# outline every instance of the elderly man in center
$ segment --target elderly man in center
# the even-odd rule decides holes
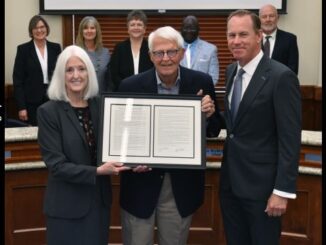
[[[121,174],[120,204],[122,208],[122,219],[123,245],[153,245],[154,227],[157,226],[158,236],[158,244],[163,245],[181,245],[186,244],[193,214],[203,204],[204,198],[205,170],[156,168],[150,169],[145,166],[137,166],[136,170]],[[149,51],[151,60],[154,64],[154,68],[134,76],[129,77],[122,81],[118,90],[119,92],[132,93],[186,95],[195,95],[202,96],[202,110],[206,115],[206,136],[218,136],[220,129],[219,109],[215,101],[215,93],[212,78],[207,74],[180,66],[180,62],[184,55],[183,45],[184,41],[180,33],[170,26],[164,26],[149,34]]]

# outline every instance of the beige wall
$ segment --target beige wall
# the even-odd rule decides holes
[[[322,9],[322,0],[314,0],[310,1],[304,0],[287,0],[287,15],[281,15],[279,22],[279,28],[293,33],[297,35],[299,50],[299,80],[302,85],[315,85],[322,86],[322,72],[321,68],[322,46],[322,27],[321,23]]]
[[[321,60],[322,41],[321,32],[322,34],[321,22],[322,0],[315,0],[311,1],[303,0],[287,0],[287,6],[288,14],[280,16],[279,27],[297,35],[299,48],[300,61],[299,68],[299,80],[302,85],[322,85]],[[16,51],[17,45],[30,40],[27,29],[29,20],[32,16],[39,13],[39,0],[5,0],[5,83],[12,83],[12,72]],[[51,28],[51,32],[48,39],[62,44],[62,20],[61,16],[45,16]]]
[[[12,83],[12,74],[15,56],[16,56],[17,45],[29,41],[30,39],[28,32],[28,26],[30,18],[35,15],[39,13],[39,0],[5,0],[5,83]],[[47,20],[50,27],[50,33],[48,37],[48,40],[60,43],[62,47],[62,16],[57,16],[48,15],[43,17]]]

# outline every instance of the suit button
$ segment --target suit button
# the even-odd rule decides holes
[[[230,133],[229,138],[233,139],[234,138],[234,134],[231,134]]]

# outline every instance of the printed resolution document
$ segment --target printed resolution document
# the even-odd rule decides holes
[[[143,96],[140,98],[118,97],[118,95],[113,95],[102,98],[102,135],[100,153],[101,162],[112,161],[117,161],[132,165],[147,164],[145,165],[164,167],[202,167],[205,156],[205,134],[204,121],[201,109],[201,100],[197,97],[186,98],[174,96],[170,98],[166,96],[162,97],[158,96],[146,98]]]
[[[150,128],[151,110],[150,106],[146,105],[138,105],[134,106],[130,104],[124,105],[111,105],[111,126],[110,135],[111,135],[109,147],[110,151],[110,155],[114,156],[144,156],[148,157],[150,153]]]
[[[181,158],[183,157],[190,158],[194,158],[194,127],[193,123],[194,115],[194,108],[189,106],[190,107],[180,106],[176,107],[164,106],[155,106],[154,109],[155,122],[154,127],[154,156],[161,157],[177,157]]]

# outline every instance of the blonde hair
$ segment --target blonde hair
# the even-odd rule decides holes
[[[76,40],[76,45],[77,45],[85,49],[86,49],[84,41],[83,30],[89,26],[90,25],[94,25],[96,30],[96,34],[94,42],[95,42],[95,49],[98,50],[102,48],[103,47],[102,40],[102,34],[100,25],[96,18],[92,16],[85,16],[81,21],[79,25],[78,32]]]

